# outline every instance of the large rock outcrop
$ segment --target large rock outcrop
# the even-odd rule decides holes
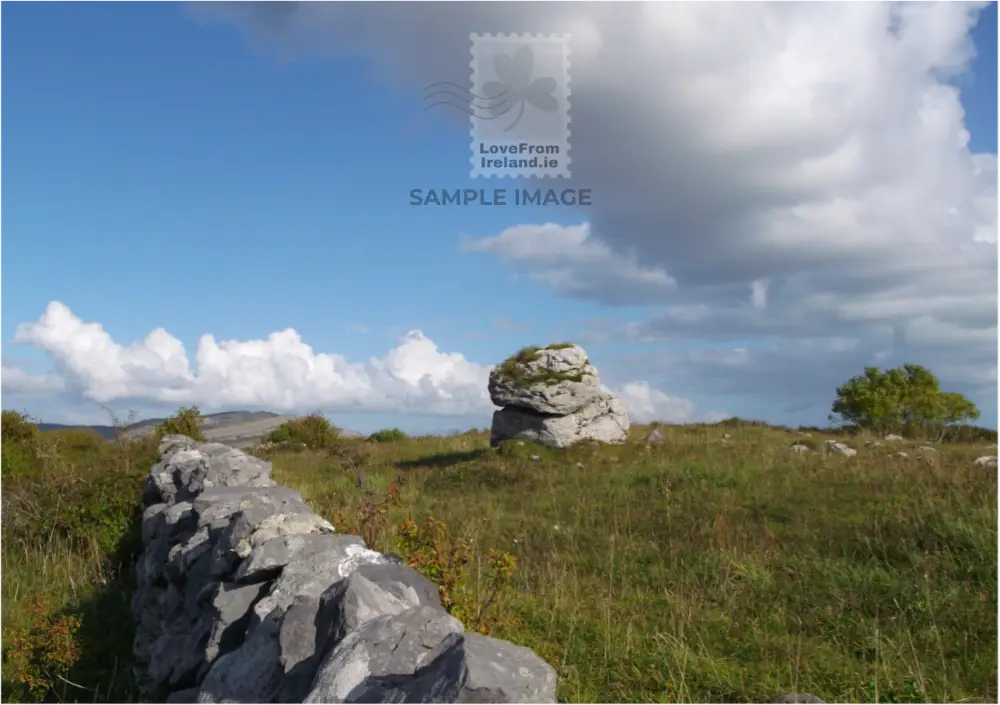
[[[586,439],[610,443],[622,443],[627,437],[629,422],[627,408],[619,399],[602,390],[597,370],[590,363],[586,352],[577,345],[560,344],[542,348],[526,348],[491,371],[488,388],[493,403],[502,408],[494,413],[490,443],[494,446],[505,440],[519,439],[536,441],[553,448],[564,448]]]
[[[358,536],[338,534],[333,526],[310,511],[296,491],[277,486],[270,477],[271,464],[217,443],[197,443],[182,436],[169,436],[160,444],[160,460],[151,470],[143,498],[145,506],[142,529],[144,549],[136,568],[139,586],[131,604],[137,627],[134,650],[145,689],[172,702],[228,703],[239,702],[556,702],[556,673],[529,649],[469,632],[442,608],[436,586],[398,559],[369,550]]]

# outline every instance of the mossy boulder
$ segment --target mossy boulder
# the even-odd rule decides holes
[[[579,346],[567,343],[557,343],[544,348],[534,347],[525,348],[509,358],[492,370],[489,379],[489,392],[494,405],[502,407],[514,407],[531,410],[542,414],[565,415],[578,411],[602,395],[597,370],[590,363],[586,352]]]

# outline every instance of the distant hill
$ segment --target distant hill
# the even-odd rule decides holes
[[[83,429],[93,431],[97,433],[107,440],[113,440],[115,436],[116,430],[113,426],[99,425],[71,425],[52,423],[38,423],[38,427],[41,432],[51,431],[66,430]]]
[[[230,411],[204,415],[203,432],[207,440],[223,443],[238,448],[245,448],[257,444],[269,433],[283,423],[300,417],[293,415],[282,415],[271,412]],[[49,431],[71,429],[86,429],[97,433],[107,440],[113,440],[116,436],[117,431],[114,426],[102,425],[72,425],[48,423],[39,423],[39,431]],[[141,420],[124,428],[126,436],[132,438],[148,437],[153,435],[157,426],[164,422],[164,417]],[[343,435],[350,437],[360,435],[350,431],[342,431]]]

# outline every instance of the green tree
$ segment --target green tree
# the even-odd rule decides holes
[[[979,418],[979,412],[973,403],[959,393],[941,391],[939,382],[930,370],[919,365],[907,363],[900,367],[884,371],[875,367],[867,367],[863,374],[852,378],[836,390],[837,397],[833,404],[831,418],[879,433],[902,432],[912,436],[932,437],[942,441],[952,427],[964,421]]]
[[[157,442],[167,435],[179,435],[186,436],[196,441],[206,441],[201,429],[203,419],[197,405],[187,408],[180,408],[174,416],[166,419],[156,428],[155,437]]]
[[[316,412],[311,415],[291,420],[275,428],[264,440],[277,444],[302,444],[305,448],[322,449],[336,445],[340,438],[340,432],[322,413]]]
[[[928,430],[935,430],[938,442],[943,440],[965,421],[978,419],[980,415],[979,411],[975,405],[961,394],[950,392],[943,392],[938,396],[937,413],[932,423],[928,425]]]

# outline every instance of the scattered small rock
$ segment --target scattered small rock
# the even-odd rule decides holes
[[[722,439],[725,440],[729,440],[731,437],[732,436],[728,433],[724,433],[722,436]]]
[[[975,459],[975,464],[977,467],[988,468],[997,468],[998,464],[998,460],[997,456],[983,456]]]
[[[661,445],[665,442],[662,434],[659,429],[653,429],[647,436],[646,441],[647,445]]]
[[[578,469],[582,469],[585,467],[583,463],[582,462],[579,462],[575,464]]]
[[[802,433],[801,435],[806,438],[811,438],[812,436],[812,434],[807,432],[806,433]]]
[[[906,452],[898,451],[899,452],[890,453],[887,457],[891,459],[905,459],[910,457]]]
[[[916,449],[923,452],[936,452],[936,449],[932,447],[928,446],[920,446]]]
[[[842,455],[846,457],[852,457],[856,455],[857,451],[842,443],[828,439],[826,446],[828,452]]]
[[[868,447],[876,448],[883,447],[884,443],[880,441],[872,441],[868,443],[867,444]]]
[[[889,434],[884,437],[884,441],[891,442],[899,442],[905,440],[902,436],[894,434]]]
[[[539,461],[540,459],[541,458],[537,455],[532,455],[528,458],[532,461]]]
[[[796,453],[808,453],[811,449],[807,446],[803,444],[793,444],[787,449],[791,452]]]

